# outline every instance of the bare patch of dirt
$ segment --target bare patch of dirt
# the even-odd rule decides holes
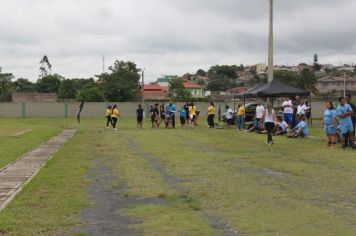
[[[164,204],[163,199],[141,199],[133,197],[128,197],[124,196],[126,188],[123,186],[115,187],[113,183],[117,183],[117,176],[106,166],[100,161],[95,161],[96,167],[94,168],[88,173],[88,177],[91,182],[87,190],[89,198],[93,205],[92,207],[85,210],[80,214],[79,219],[84,222],[82,226],[74,230],[75,233],[89,235],[111,236],[116,235],[131,236],[142,235],[143,233],[132,228],[131,226],[142,222],[138,219],[119,214],[124,210],[138,204]]]

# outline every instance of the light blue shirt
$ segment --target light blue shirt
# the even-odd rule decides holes
[[[337,109],[337,115],[339,116],[346,113],[353,112],[353,110],[349,104],[344,104],[346,105],[342,106],[339,105]],[[345,118],[340,118],[340,125],[344,125],[347,124],[352,123],[352,121],[351,116],[349,116]]]
[[[309,132],[307,124],[306,125],[305,121],[300,121],[299,123],[295,128],[300,131],[301,130],[303,130],[304,135],[307,136],[309,135]]]
[[[327,125],[332,125],[333,120],[337,117],[337,111],[335,109],[331,110],[327,109],[326,111],[325,109],[324,116],[324,124]]]
[[[171,113],[171,114],[169,115],[174,116],[176,112],[176,105],[172,103],[173,104],[169,104],[166,106],[170,108],[169,109]]]

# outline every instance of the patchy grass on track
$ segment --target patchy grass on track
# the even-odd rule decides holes
[[[100,159],[105,161],[119,177],[119,182],[111,184],[125,189],[123,195],[144,198],[162,198],[167,203],[159,205],[141,204],[117,213],[140,218],[143,223],[131,226],[142,230],[145,235],[214,235],[216,228],[237,231],[243,235],[353,235],[356,230],[356,173],[356,151],[327,148],[322,140],[323,136],[321,129],[314,129],[311,133],[313,138],[294,140],[278,137],[274,146],[270,147],[265,145],[266,136],[228,130],[211,130],[201,126],[197,129],[151,130],[146,123],[146,130],[135,130],[134,120],[121,120],[118,133],[103,129],[104,120],[88,120],[84,119],[80,129],[84,133],[78,133],[49,163],[0,216],[0,231],[9,234],[50,234],[66,232],[79,224],[77,216],[82,208],[89,207],[85,192],[87,183],[86,172],[93,164],[92,160]],[[35,129],[39,126],[52,127],[51,123],[57,123],[56,132],[70,121],[62,119],[16,121],[23,127]],[[222,222],[220,226],[212,224],[214,218]],[[30,135],[33,131],[24,135]]]

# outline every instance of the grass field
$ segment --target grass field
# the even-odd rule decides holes
[[[266,146],[264,135],[249,134],[232,130],[211,130],[202,126],[196,129],[150,130],[148,123],[145,130],[135,130],[134,120],[123,120],[119,122],[120,131],[115,133],[103,128],[104,120],[92,119],[84,119],[73,139],[63,147],[39,174],[15,199],[4,212],[0,213],[0,235],[52,235],[73,234],[75,228],[83,224],[79,216],[84,209],[89,208],[96,203],[89,200],[87,189],[90,184],[88,173],[96,166],[98,161],[110,169],[118,177],[110,185],[114,189],[121,189],[120,194],[128,199],[135,197],[142,199],[159,199],[160,201],[138,203],[121,210],[117,214],[133,217],[141,220],[130,227],[147,235],[216,235],[231,231],[243,235],[353,235],[356,230],[356,151],[327,148],[322,139],[322,131],[314,128],[311,133],[312,138],[301,140],[289,140],[283,137],[277,137],[275,146]],[[9,163],[66,127],[76,127],[73,119],[25,119],[23,120],[0,120],[0,167]],[[19,136],[14,135],[26,129],[32,129]]]

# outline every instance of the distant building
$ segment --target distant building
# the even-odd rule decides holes
[[[193,98],[202,98],[204,94],[203,93],[203,87],[197,84],[187,81],[186,80],[183,84],[186,90],[190,91],[191,94]]]
[[[317,81],[316,87],[319,91],[323,93],[334,92],[339,92],[344,90],[344,77],[338,77],[328,76],[323,78],[322,78]],[[349,91],[356,91],[356,78],[354,77],[346,77],[346,90]]]
[[[147,100],[164,100],[167,98],[168,92],[168,88],[167,86],[155,85],[145,85],[144,88],[144,99]]]
[[[179,76],[171,75],[167,75],[161,78],[158,78],[156,82],[154,83],[161,86],[169,87],[167,86],[169,86],[169,82],[174,79],[177,79],[178,77]]]
[[[265,73],[267,71],[268,67],[266,64],[260,63],[261,64],[257,64],[252,66],[255,71],[257,74],[261,73]]]

